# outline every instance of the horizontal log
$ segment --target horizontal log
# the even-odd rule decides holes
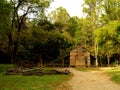
[[[38,69],[27,69],[29,68],[25,69],[15,68],[9,68],[11,69],[7,69],[5,75],[21,75],[25,76],[36,75],[40,76],[44,75],[48,75],[61,74],[68,74],[71,72],[68,70],[58,70],[54,69],[50,70],[45,70],[40,68]]]

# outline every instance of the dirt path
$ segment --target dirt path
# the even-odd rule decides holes
[[[110,80],[110,77],[103,73],[103,71],[97,71],[83,72],[76,70],[73,68],[68,69],[73,73],[74,76],[73,77],[69,82],[68,80],[69,89],[68,87],[65,89],[61,89],[64,90],[120,90],[120,85],[119,85],[115,83]]]

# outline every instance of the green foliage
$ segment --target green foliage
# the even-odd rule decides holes
[[[76,16],[73,17],[71,17],[69,21],[69,26],[67,30],[67,32],[69,32],[72,38],[73,37],[74,38],[75,37],[75,33],[78,29],[78,26],[82,25],[79,23],[79,18]]]
[[[115,47],[114,45],[117,40],[118,40],[117,33],[119,25],[119,22],[117,21],[114,21],[110,22],[102,27],[103,28],[99,28],[99,29],[95,31],[94,35],[96,36],[96,40],[99,44],[99,45],[104,47],[105,48],[109,47],[107,48],[111,47],[111,49],[114,48],[110,45],[113,45]]]
[[[106,55],[108,58],[109,56],[108,60],[113,54],[117,53],[117,49],[116,46],[117,48],[117,43],[116,43],[118,40],[117,34],[118,30],[119,25],[120,27],[119,21],[110,21],[109,23],[100,28],[94,32],[94,34],[96,38],[95,39],[97,40],[95,41],[99,43],[99,54]]]
[[[12,8],[11,4],[4,0],[1,0],[0,3],[0,43],[4,44],[3,43],[4,41],[2,40],[6,40],[6,35],[10,30],[10,22],[11,16]]]
[[[52,11],[49,15],[49,20],[50,18],[51,22],[56,23],[61,23],[61,25],[63,25],[67,23],[70,18],[70,17],[66,9],[62,7],[58,7],[55,11]]]
[[[110,19],[108,20],[118,20],[119,16],[120,16],[119,11],[120,13],[120,4],[119,6],[120,2],[119,0],[113,1],[115,0],[104,0],[104,5],[103,5],[108,18]],[[111,12],[112,12],[112,13],[111,14]]]
[[[118,68],[114,68],[116,69],[107,70],[106,73],[110,75],[112,80],[120,84],[120,69]]]
[[[69,33],[66,32],[62,33],[55,29],[55,25],[50,23],[51,22],[46,23],[38,20],[39,21],[33,21],[31,22],[31,26],[29,27],[27,32],[24,32],[23,31],[22,36],[20,40],[20,46],[19,46],[17,59],[20,60],[27,60],[32,61],[36,63],[39,61],[40,54],[42,54],[42,56],[44,64],[57,63],[61,63],[61,58],[59,61],[58,58],[61,57],[60,54],[61,53],[64,59],[67,56],[69,56],[69,53],[71,49],[71,47],[73,43],[73,41],[72,41],[70,36]],[[58,50],[62,49],[62,52],[61,52]],[[25,34],[28,33],[27,35]],[[50,27],[52,28],[49,28]]]
[[[118,66],[118,62],[119,64],[118,60],[115,60],[112,64],[112,66]]]

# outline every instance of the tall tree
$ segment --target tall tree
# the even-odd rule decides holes
[[[104,52],[104,55],[108,56],[107,57],[107,61],[109,66],[110,64],[110,58],[113,54],[117,53],[116,47],[117,47],[116,41],[118,40],[117,33],[119,25],[120,27],[119,21],[110,21],[110,22],[97,30],[95,32],[96,36],[95,34],[96,38],[96,41],[99,42],[99,47],[102,48],[102,52]]]
[[[80,37],[79,33],[82,27],[82,22],[81,24],[82,21],[76,16],[72,17],[71,17],[69,21],[69,26],[67,30],[67,32],[69,32],[71,37],[74,39],[76,45],[77,44],[78,44]]]
[[[55,24],[56,24],[56,29],[57,29],[61,32],[66,30],[68,26],[68,22],[70,19],[70,17],[66,9],[62,7],[60,7],[50,13],[49,16],[50,21]]]
[[[101,11],[102,9],[101,8],[102,0],[84,0],[83,8],[83,12],[86,13],[86,19],[88,19],[91,23],[92,28],[91,26],[91,28],[93,34],[98,27],[99,23],[99,19],[101,15]],[[92,44],[94,48],[94,53],[96,60],[96,67],[98,64],[98,42],[95,41],[95,36],[92,34],[93,38],[92,36],[93,40],[92,39],[93,43],[94,44]]]
[[[8,42],[6,34],[8,34],[11,30],[10,26],[11,22],[11,17],[12,7],[10,3],[4,0],[1,0],[0,3],[0,51],[5,52],[3,53],[7,53],[7,42]]]
[[[16,55],[20,40],[20,34],[23,29],[23,25],[25,20],[28,16],[30,13],[35,14],[35,13],[40,15],[45,9],[46,8],[48,8],[50,3],[50,1],[46,0],[10,0],[10,2],[13,7],[12,17],[11,24],[11,32],[8,33],[8,37],[9,41],[8,49],[11,62],[11,63],[15,63],[16,62],[15,59]]]
[[[66,44],[73,42],[73,41],[69,32],[67,31],[70,25],[69,21],[70,19],[70,17],[66,9],[62,7],[60,7],[50,13],[49,16],[50,21],[51,19],[51,23],[54,23],[56,28],[55,29],[59,31],[61,34],[62,37],[64,37],[59,39],[59,45],[60,43],[59,48],[59,53],[60,57],[59,57],[62,62],[62,66],[64,66],[64,61],[65,63],[64,59],[66,56],[66,54],[67,56],[70,49],[67,49],[70,47]],[[67,46],[69,47],[66,47]]]

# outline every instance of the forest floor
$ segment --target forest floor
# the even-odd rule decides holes
[[[61,86],[56,90],[120,90],[120,85],[116,83],[111,81],[110,78],[110,76],[106,74],[105,73],[106,69],[111,69],[109,68],[103,68],[99,70],[94,70],[86,72],[80,71],[73,68],[69,68],[70,72],[72,72],[73,76],[68,82],[61,84]]]

